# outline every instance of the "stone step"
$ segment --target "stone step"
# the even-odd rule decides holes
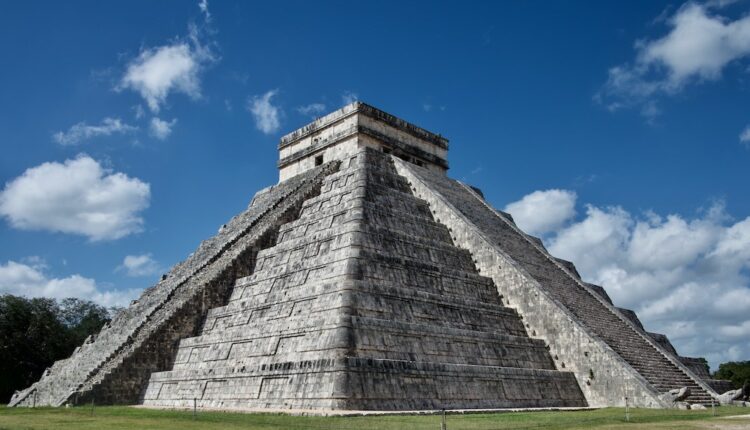
[[[330,182],[330,191],[324,186],[318,202],[305,203],[301,218],[282,227],[278,244],[260,254],[256,271],[251,277],[237,281],[231,303],[209,314],[212,319],[231,313],[248,316],[249,325],[208,331],[202,336],[183,340],[174,371],[154,373],[147,395],[147,404],[173,406],[200,391],[204,404],[219,404],[236,393],[231,402],[264,402],[265,406],[307,401],[332,395],[320,390],[352,390],[352,394],[337,394],[339,399],[365,399],[370,410],[390,407],[393,396],[424,396],[450,399],[465,391],[475,405],[501,395],[523,404],[542,397],[567,404],[585,403],[571,373],[554,371],[554,363],[544,342],[529,337],[517,312],[505,308],[492,280],[479,274],[469,253],[454,246],[449,229],[434,220],[426,203],[414,197],[405,182],[381,153],[363,152],[381,160],[371,165],[359,158],[351,170],[364,169],[352,176],[343,172]],[[304,246],[310,234],[327,238],[331,231],[352,233],[347,240],[338,240],[332,258],[290,256],[278,265],[260,260]],[[315,297],[305,312],[253,318],[254,310],[302,300],[302,296]],[[317,263],[337,269],[320,275],[296,276]],[[315,356],[337,357],[339,367],[316,367]],[[277,289],[274,282],[283,277],[302,282],[283,282],[283,289]],[[443,386],[447,391],[443,397],[435,395]],[[321,225],[310,226],[315,217]]]
[[[654,386],[664,385],[677,386],[691,382],[697,392],[708,395],[687,373],[667,359],[664,352],[658,349],[625,321],[623,316],[594,291],[583,286],[572,263],[558,261],[549,255],[545,249],[516,229],[514,224],[506,217],[500,216],[454,180],[417,168],[408,168],[412,173],[427,183],[429,188],[440,194],[483,233],[488,240],[495,244],[525,270],[550,295],[576,317],[577,321],[585,326],[606,343]]]

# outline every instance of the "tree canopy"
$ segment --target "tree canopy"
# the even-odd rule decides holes
[[[45,298],[27,298],[10,295],[0,295],[0,402],[7,403],[15,391],[27,387],[40,378],[45,369],[58,360],[68,357],[90,335],[99,332],[102,326],[110,320],[110,312],[105,308],[90,301],[73,298],[65,299],[59,302]]]
[[[739,361],[735,362],[729,362],[720,364],[718,369],[713,375],[715,379],[731,380],[736,389],[742,387],[745,381],[750,381],[750,361]]]

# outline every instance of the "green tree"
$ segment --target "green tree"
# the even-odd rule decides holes
[[[68,340],[65,327],[58,318],[59,308],[54,300],[41,298],[33,299],[5,295],[0,297],[0,401],[7,402],[15,390],[29,385],[42,374],[45,368],[68,351]]]
[[[735,388],[741,388],[745,381],[750,379],[750,361],[739,361],[737,362],[729,362],[720,364],[718,369],[713,376],[716,379],[731,380]]]
[[[68,298],[61,301],[60,306],[60,317],[63,322],[68,328],[71,343],[76,346],[80,345],[90,335],[98,332],[104,324],[110,320],[109,311],[104,307],[96,304],[92,302],[75,298]]]
[[[7,403],[15,391],[27,387],[40,378],[45,369],[56,361],[67,357],[91,334],[98,333],[103,325],[110,320],[106,309],[91,302],[78,299],[64,299],[60,305],[54,299],[38,298],[30,299],[4,294],[0,298],[0,402]]]

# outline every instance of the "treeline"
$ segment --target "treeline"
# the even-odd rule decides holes
[[[0,295],[0,403],[7,403],[15,391],[25,388],[38,380],[44,371],[56,361],[70,356],[76,347],[80,346],[89,335],[96,334],[111,318],[120,309],[114,308],[107,309],[90,301],[73,298],[57,301],[53,299],[41,298],[30,299],[11,295]],[[750,380],[750,361],[724,362],[712,376],[717,379],[731,380],[737,389],[742,386],[746,380]]]
[[[81,345],[88,336],[99,332],[102,326],[110,320],[115,309],[108,309],[90,301],[73,298],[57,301],[53,299],[41,298],[30,299],[11,295],[0,295],[0,403],[7,403],[15,391],[25,388],[38,380],[46,368],[50,366],[57,360],[69,357],[77,346]]]
[[[729,362],[720,364],[718,370],[712,375],[716,379],[731,380],[735,388],[741,388],[746,381],[750,381],[750,361],[739,361],[737,362]]]

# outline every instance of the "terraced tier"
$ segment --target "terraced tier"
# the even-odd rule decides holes
[[[517,312],[503,306],[492,279],[479,275],[469,253],[453,245],[447,228],[434,220],[427,204],[413,196],[405,180],[397,175],[387,155],[367,149],[343,163],[347,166],[326,178],[320,195],[304,202],[299,218],[280,227],[277,245],[259,252],[253,274],[238,280],[227,304],[209,311],[200,336],[182,340],[172,371],[153,373],[144,404],[158,406],[190,406],[194,399],[199,406],[231,408],[374,409],[469,408],[523,406],[580,406],[586,403],[572,374],[558,371],[543,341],[529,337]]]
[[[408,172],[431,192],[448,202],[452,210],[480,232],[483,237],[532,279],[563,308],[566,315],[570,315],[590,333],[603,341],[644,378],[659,393],[687,386],[693,394],[686,400],[692,403],[711,403],[711,389],[668,353],[660,348],[643,330],[635,325],[609,302],[605,292],[594,290],[580,280],[572,263],[556,259],[548,254],[540,242],[522,233],[513,223],[510,215],[495,211],[471,188],[444,176],[398,161],[401,168]]]
[[[135,403],[139,401],[151,372],[169,367],[175,355],[174,345],[178,339],[195,333],[209,308],[225,302],[236,277],[249,274],[255,264],[255,253],[274,239],[279,224],[289,217],[289,213],[297,211],[302,201],[317,192],[324,176],[335,170],[339,163],[332,162],[257,193],[247,210],[235,217],[222,227],[217,235],[201,244],[198,249],[183,262],[177,265],[156,285],[144,291],[141,297],[120,313],[97,335],[89,339],[67,359],[56,362],[37,383],[13,396],[9,406],[56,405],[86,401],[93,396],[98,403]]]

